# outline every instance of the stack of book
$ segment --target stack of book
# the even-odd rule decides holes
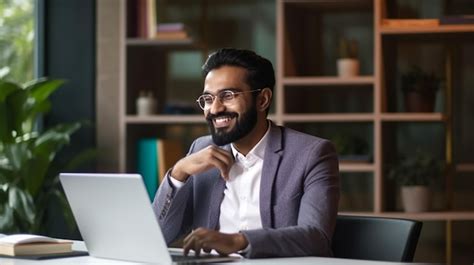
[[[25,234],[6,235],[0,234],[0,255],[9,256],[21,256],[44,255],[55,254],[68,253],[72,253],[72,241],[67,240],[63,240],[42,236],[37,235]]]
[[[437,26],[441,23],[439,23],[439,19],[383,19],[382,24],[383,26],[388,27],[432,27]]]
[[[137,141],[137,171],[143,178],[150,200],[153,200],[158,186],[162,181],[167,171],[180,159],[184,156],[181,143],[173,140],[156,138],[144,138]]]
[[[154,37],[156,30],[156,20],[157,22],[156,13],[156,4],[155,0],[139,0],[135,1],[128,1],[130,6],[128,7],[132,10],[131,15],[134,22],[132,26],[133,33],[131,35],[141,38],[149,39]]]
[[[189,37],[188,31],[183,23],[161,23],[157,25],[157,29],[156,33],[155,38],[161,40],[181,40],[188,39]]]

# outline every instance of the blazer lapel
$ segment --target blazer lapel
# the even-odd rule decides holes
[[[272,215],[272,194],[274,182],[276,177],[281,160],[281,151],[283,150],[282,135],[282,128],[281,128],[272,124],[267,145],[265,152],[261,178],[260,191],[260,211],[262,224],[263,228],[271,228],[273,224]]]
[[[209,179],[217,179],[210,191],[211,193],[210,206],[208,224],[210,229],[218,230],[218,224],[220,213],[220,206],[222,202],[224,196],[225,184],[226,184],[224,180],[220,174],[219,170],[215,169],[211,172],[212,177]],[[231,152],[231,148],[230,145],[226,145],[221,148]]]

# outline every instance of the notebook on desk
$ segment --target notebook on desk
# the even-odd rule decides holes
[[[239,257],[223,257],[215,255],[207,255],[198,257],[192,256],[185,257],[176,253],[170,254],[153,210],[141,176],[137,174],[95,174],[61,173],[60,180],[71,208],[79,229],[90,255],[95,257],[163,264],[170,264],[174,262],[197,263],[235,261]]]

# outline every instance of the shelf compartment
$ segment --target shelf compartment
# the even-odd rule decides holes
[[[341,191],[339,203],[339,211],[372,211],[374,207],[373,198],[373,173],[365,172],[340,172],[341,186]]]
[[[370,122],[349,122],[316,122],[312,123],[304,122],[296,122],[286,123],[285,125],[296,130],[327,139],[329,139],[334,145],[339,158],[339,162],[341,166],[341,171],[354,172],[368,172],[372,173],[375,169],[374,163],[372,165],[373,155],[373,124]]]
[[[195,60],[200,58],[199,52],[193,50],[189,50],[163,49],[152,46],[128,46],[126,50],[127,69],[126,70],[126,86],[125,97],[126,115],[133,115],[137,113],[136,108],[136,100],[142,91],[152,93],[157,101],[157,114],[167,114],[179,112],[182,114],[203,113],[195,102],[195,98],[202,93],[202,77],[200,77],[200,71],[196,71],[195,77],[183,76],[190,68],[195,69],[200,69],[201,63]]]
[[[282,3],[284,16],[282,33],[283,57],[283,76],[336,76],[337,70],[338,49],[341,38],[353,39],[358,42],[358,51],[360,62],[360,69],[361,75],[373,75],[373,63],[374,37],[373,22],[374,22],[372,1],[325,1],[288,1]]]
[[[351,113],[373,113],[373,85],[350,85],[334,87],[336,86],[314,86],[304,85],[302,86],[284,86],[284,95],[285,101],[284,110],[285,114],[290,114],[301,113],[310,114]]]
[[[284,114],[281,119],[285,122],[298,122],[302,123],[325,122],[344,122],[342,123],[351,122],[372,122],[374,119],[374,115],[370,113],[359,113],[339,114],[335,113],[331,114],[298,114]]]
[[[369,85],[373,85],[375,80],[373,76],[361,76],[342,78],[335,76],[326,76],[322,77],[287,77],[283,78],[282,83],[283,85],[304,86],[352,86]]]
[[[146,116],[130,115],[125,116],[125,122],[129,124],[155,124],[186,123],[206,123],[205,119],[203,115],[150,115]]]

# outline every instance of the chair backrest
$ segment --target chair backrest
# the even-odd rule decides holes
[[[422,226],[422,222],[402,219],[375,217],[353,216],[348,216],[338,215],[337,222],[334,235],[332,241],[332,248],[334,256],[338,258],[344,258],[374,260],[402,262],[412,262]]]

